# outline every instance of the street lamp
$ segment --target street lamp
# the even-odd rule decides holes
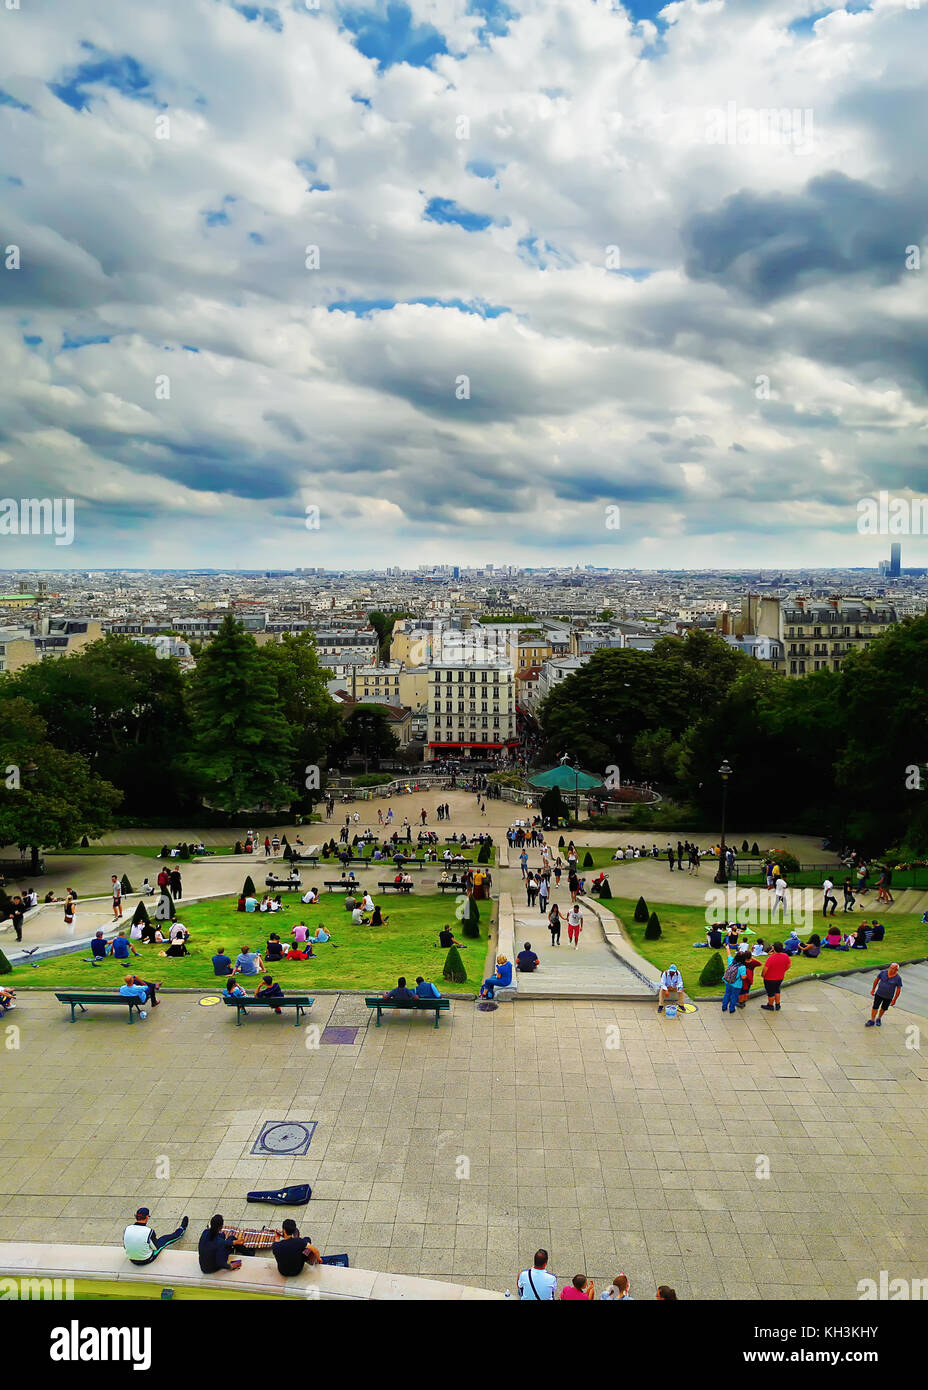
[[[718,771],[722,781],[722,817],[721,840],[718,869],[713,881],[718,884],[728,884],[728,878],[725,866],[726,855],[725,824],[728,780],[732,774],[732,769],[725,759]]]

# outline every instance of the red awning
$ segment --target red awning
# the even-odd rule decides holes
[[[510,743],[473,743],[461,741],[457,742],[430,742],[427,747],[434,748],[494,748],[499,749],[508,746],[518,746],[518,741],[513,741]]]

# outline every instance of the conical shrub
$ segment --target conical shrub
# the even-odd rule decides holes
[[[121,887],[123,894],[129,894],[134,891],[128,876],[124,873],[121,879]]]
[[[0,975],[8,974],[12,972],[12,967],[8,959],[1,949],[0,951]]]
[[[645,940],[656,940],[660,938],[662,934],[660,922],[656,912],[651,912],[644,934]]]
[[[144,901],[140,900],[138,903],[131,920],[133,925],[140,925],[145,926],[149,924],[149,916]]]
[[[256,895],[255,885],[251,876],[247,875],[244,882],[241,896],[248,897],[255,897]]]
[[[447,981],[457,984],[462,984],[466,982],[467,976],[464,964],[457,947],[451,946],[449,950],[443,967],[443,978]]]
[[[642,895],[639,898],[634,911],[634,920],[638,923],[647,923],[649,918],[649,909]]]
[[[714,952],[707,961],[699,977],[699,981],[702,985],[711,987],[719,985],[723,982],[725,966],[721,956],[718,952]]]

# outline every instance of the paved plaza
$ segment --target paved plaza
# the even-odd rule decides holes
[[[783,1012],[769,1017],[757,1005],[724,1018],[716,1002],[673,1020],[657,1015],[653,998],[585,998],[601,978],[617,992],[621,966],[589,918],[580,951],[553,950],[537,911],[527,910],[515,855],[494,872],[494,893],[511,894],[518,938],[527,935],[542,955],[544,971],[517,1000],[487,1012],[459,999],[436,1032],[429,1019],[392,1014],[377,1030],[357,995],[317,995],[311,1024],[358,1028],[355,1042],[330,1043],[269,1014],[253,1015],[238,1029],[230,1011],[193,993],[166,993],[161,1008],[130,1028],[120,1010],[91,1011],[74,1023],[52,994],[21,991],[4,1055],[4,1163],[0,1172],[0,1239],[119,1246],[123,1228],[140,1202],[151,1207],[155,1230],[170,1229],[185,1210],[196,1234],[216,1210],[232,1222],[277,1224],[286,1211],[245,1205],[245,1191],[301,1180],[313,1184],[312,1203],[296,1213],[302,1229],[328,1253],[347,1252],[353,1266],[504,1291],[540,1244],[563,1281],[582,1271],[602,1287],[623,1270],[641,1299],[668,1282],[686,1299],[854,1298],[863,1278],[922,1278],[928,1265],[928,1065],[918,1033],[928,996],[919,976],[881,1029],[864,1030],[868,1006],[853,983],[811,983],[785,992]],[[698,901],[707,884],[645,860],[613,871],[613,891],[669,901]],[[266,1158],[250,1153],[263,1125],[276,1119],[316,1122],[306,1157]],[[245,860],[182,866],[187,895],[239,888]],[[491,828],[498,844],[515,808],[489,802],[487,820],[474,816],[474,797],[452,792],[452,830]],[[76,861],[48,878],[82,874],[79,889],[88,891],[125,863],[104,857]],[[650,834],[580,831],[578,843],[648,842]],[[337,832],[345,811],[338,807],[330,824],[301,831],[307,844]],[[435,793],[395,801],[399,818],[439,799]],[[82,926],[109,920],[106,904],[84,903]],[[822,857],[815,841],[793,842],[802,858]],[[786,836],[744,832],[761,843],[790,843]],[[362,825],[376,823],[376,804],[361,803]]]
[[[558,1275],[591,1274],[600,1286],[623,1269],[642,1298],[667,1281],[686,1298],[853,1298],[861,1277],[922,1277],[928,1261],[928,1061],[905,1045],[905,1025],[918,1021],[897,1007],[882,1030],[864,1030],[865,1002],[847,990],[817,983],[787,994],[785,1010],[773,1020],[753,1008],[724,1019],[717,1004],[669,1021],[645,1004],[522,1000],[487,1014],[459,1001],[436,1032],[429,1021],[394,1015],[380,1028],[362,1027],[355,1044],[307,1048],[305,1031],[270,1016],[254,1016],[237,1029],[228,1009],[201,1006],[197,995],[166,995],[162,1008],[131,1028],[114,1010],[91,1013],[74,1025],[51,994],[21,996],[19,1049],[4,1053],[4,1163],[0,1176],[0,1239],[119,1244],[122,1229],[139,1202],[151,1206],[155,1229],[168,1229],[186,1210],[196,1231],[219,1209],[231,1221],[279,1221],[286,1212],[245,1206],[245,1190],[308,1179],[315,1192],[300,1225],[327,1252],[347,1251],[354,1266],[390,1272],[420,1274],[498,1290],[513,1287],[517,1271],[538,1245],[547,1246]],[[263,1123],[283,1118],[318,1123],[307,1156],[292,1161],[250,1155]],[[323,1026],[337,1006],[357,1007],[349,996],[319,997],[312,1020]]]

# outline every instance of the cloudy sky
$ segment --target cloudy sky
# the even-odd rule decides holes
[[[354,7],[331,0],[158,0],[20,0],[20,10],[0,9],[0,497],[74,498],[77,532],[69,549],[44,536],[0,536],[0,566],[344,566],[471,562],[700,566],[876,564],[889,540],[857,534],[857,501],[881,489],[904,495],[927,492],[928,264],[928,185],[925,174],[927,4],[892,0],[828,11],[807,0],[630,0],[419,0]],[[928,564],[928,536],[904,544],[904,563]]]

